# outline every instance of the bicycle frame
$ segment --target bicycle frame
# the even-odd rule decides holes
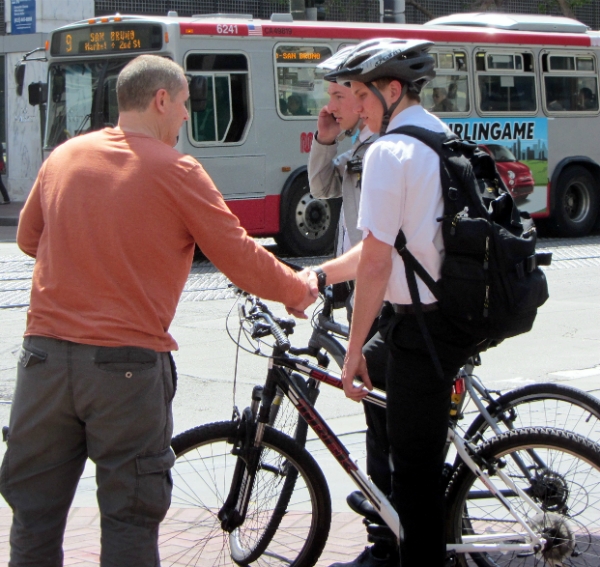
[[[273,357],[269,362],[269,370],[263,393],[254,442],[255,447],[259,446],[262,440],[262,433],[267,423],[271,403],[277,389],[281,389],[307,423],[358,487],[368,498],[380,515],[396,536],[400,538],[401,528],[398,515],[384,494],[372,483],[353,458],[348,450],[331,429],[303,392],[290,377],[287,369],[296,371],[315,380],[342,389],[341,378],[305,360],[287,355],[276,348]],[[508,488],[507,492],[498,489],[487,473],[472,459],[473,446],[450,427],[448,433],[448,444],[453,444],[462,460],[480,479],[493,496],[497,498],[523,528],[522,537],[531,539],[528,543],[514,543],[515,533],[498,533],[480,536],[463,536],[463,544],[448,544],[448,551],[459,553],[474,553],[488,551],[516,551],[522,553],[534,553],[542,549],[546,542],[529,527],[526,520],[515,511],[505,494],[516,495],[528,504],[534,514],[542,514],[542,509],[500,469],[493,470]],[[386,403],[386,397],[384,392],[373,390],[366,396],[365,401],[384,407]]]

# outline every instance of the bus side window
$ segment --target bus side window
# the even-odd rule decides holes
[[[598,79],[595,73],[596,67],[596,61],[593,55],[580,55],[560,53],[543,54],[542,59],[542,66],[544,77],[545,103],[546,109],[549,113],[558,112],[570,112],[597,113],[599,109],[598,94]]]
[[[482,112],[507,113],[514,113],[523,112],[534,113],[537,109],[536,84],[533,65],[533,56],[528,53],[478,53],[476,57],[477,83],[479,94],[479,107]]]

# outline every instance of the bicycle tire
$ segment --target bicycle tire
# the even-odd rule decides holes
[[[538,527],[546,526],[547,539],[552,542],[536,554],[494,551],[457,555],[458,564],[462,567],[475,563],[479,567],[517,567],[551,565],[578,567],[597,565],[600,554],[600,515],[597,510],[600,494],[600,447],[579,435],[551,428],[526,428],[508,432],[481,444],[473,460],[495,463],[502,459],[502,470],[537,502],[543,511],[542,517],[534,518],[530,507],[513,492],[507,491],[510,503],[522,516],[535,521],[527,523]],[[447,491],[447,528],[449,547],[454,543],[461,543],[463,535],[504,533],[513,534],[509,539],[514,542],[523,542],[522,528],[465,464],[461,462],[451,479]],[[530,483],[510,455],[517,454],[524,459],[534,480]],[[543,467],[533,459],[532,454],[548,466]],[[497,487],[504,488],[502,482],[498,479]]]
[[[552,427],[572,431],[593,440],[600,439],[600,400],[584,391],[567,385],[551,383],[537,383],[514,389],[505,393],[486,407],[492,417],[508,416],[513,409],[515,418],[512,428],[535,427]],[[465,433],[465,439],[477,442],[495,435],[483,416],[479,412]],[[508,428],[507,421],[503,420],[504,425]]]
[[[269,567],[283,563],[295,567],[312,567],[318,559],[326,543],[331,521],[331,505],[328,487],[321,470],[310,454],[285,435],[270,428],[265,428],[260,465],[244,523],[230,534],[222,530],[217,514],[228,494],[233,470],[238,458],[230,453],[237,430],[237,423],[230,421],[202,425],[173,437],[172,446],[177,458],[173,470],[173,492],[171,508],[160,527],[159,548],[162,566],[208,565],[230,566],[251,564],[258,567]],[[277,502],[285,489],[286,479],[295,476],[291,489],[292,494],[284,511],[277,508]]]

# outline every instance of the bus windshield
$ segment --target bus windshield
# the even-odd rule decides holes
[[[66,64],[62,63],[51,65],[49,69],[49,80],[48,115],[45,143],[46,149],[52,149],[72,137],[108,126],[115,126],[118,121],[118,108],[116,96],[116,82],[119,72],[130,59],[112,59],[81,61]]]

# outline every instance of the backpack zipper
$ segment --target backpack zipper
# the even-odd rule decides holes
[[[486,239],[485,251],[484,258],[483,266],[484,270],[488,270],[489,266],[489,236],[487,236]]]
[[[456,228],[461,219],[468,216],[468,207],[465,207],[464,210],[463,210],[459,212],[455,215],[451,224],[450,235],[454,236],[456,232]]]
[[[485,252],[484,257],[483,268],[486,272],[485,277],[488,282],[489,282],[487,271],[489,268],[489,236],[486,236]],[[485,296],[483,314],[484,318],[488,318],[489,308],[489,292],[490,288],[489,283],[486,283],[485,290]]]

